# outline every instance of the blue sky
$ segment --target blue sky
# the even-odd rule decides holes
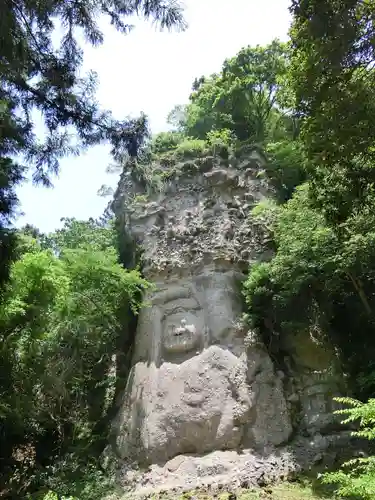
[[[244,46],[269,43],[275,37],[286,40],[290,23],[289,0],[185,0],[185,16],[190,26],[185,33],[167,32],[162,33],[146,22],[138,22],[133,32],[126,36],[120,35],[103,20],[104,44],[98,48],[86,47],[84,63],[86,69],[93,69],[98,73],[100,82],[98,98],[104,108],[111,109],[117,119],[130,115],[136,116],[143,110],[149,117],[153,133],[167,129],[166,120],[168,112],[177,104],[182,104],[187,101],[194,78],[219,71],[225,58],[233,56]],[[25,184],[17,190],[25,216],[18,218],[17,226],[30,223],[47,232],[59,227],[61,217],[74,217],[81,219],[100,216],[108,202],[108,198],[100,198],[96,193],[102,184],[116,186],[118,176],[105,174],[105,169],[111,161],[108,146],[103,145],[92,148],[85,154],[77,158],[66,158],[61,163],[60,177],[54,179],[54,189],[48,189]]]

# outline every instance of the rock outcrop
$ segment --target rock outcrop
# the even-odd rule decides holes
[[[151,465],[164,471],[160,476],[166,482],[166,476],[177,474],[176,485],[182,477],[173,461],[185,464],[188,456],[199,457],[229,453],[231,463],[242,463],[246,456],[263,456],[262,461],[277,451],[279,458],[273,461],[283,474],[297,465],[299,449],[307,460],[318,460],[321,453],[341,436],[332,413],[332,397],[340,391],[336,355],[327,343],[315,340],[309,332],[297,332],[292,338],[270,339],[277,344],[277,350],[272,349],[245,326],[241,319],[243,310],[241,284],[250,265],[256,261],[269,258],[265,243],[267,236],[249,215],[254,204],[270,195],[270,190],[262,179],[264,159],[254,150],[249,149],[226,161],[211,157],[181,163],[175,166],[160,192],[149,195],[132,181],[130,174],[122,176],[116,207],[120,219],[142,250],[143,270],[146,277],[155,283],[155,288],[146,298],[146,305],[141,312],[136,335],[132,365],[125,393],[114,425],[116,452],[125,463],[137,462],[142,465]],[[190,459],[190,467],[198,467],[199,458]],[[289,454],[284,463],[280,458],[282,452]]]

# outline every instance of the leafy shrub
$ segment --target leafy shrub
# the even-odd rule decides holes
[[[304,166],[304,158],[302,144],[297,141],[281,141],[268,144],[266,150],[268,157],[266,172],[267,176],[276,190],[278,201],[284,202],[290,199],[296,187],[306,181],[307,175]]]
[[[271,202],[262,202],[253,209],[252,215],[256,217],[272,239],[271,243],[276,252],[271,262],[251,267],[244,288],[244,292],[248,308],[248,312],[254,327],[261,327],[265,335],[269,333],[269,328],[265,324],[264,318],[268,318],[271,323],[283,333],[288,327],[294,331],[298,322],[303,321],[308,328],[314,298],[311,293],[312,289],[320,291],[319,287],[323,276],[326,280],[327,286],[335,287],[337,276],[331,275],[332,263],[332,256],[337,251],[336,241],[330,230],[325,226],[323,217],[309,207],[308,198],[308,185],[298,187],[294,197],[284,205],[276,206]],[[323,295],[324,289],[322,295],[328,304],[327,295]]]
[[[192,158],[202,156],[207,150],[207,145],[206,141],[199,139],[194,139],[188,137],[179,144],[175,150],[177,157],[184,158]]]
[[[133,203],[136,204],[141,203],[139,204],[147,203],[148,201],[148,196],[146,195],[136,195],[133,200]]]
[[[222,129],[219,129],[213,130],[207,133],[207,139],[210,144],[220,143],[228,146],[232,145],[236,138],[234,134],[230,129],[226,128]]]
[[[375,456],[363,458],[357,458],[347,461],[339,471],[322,474],[322,483],[338,485],[337,494],[344,497],[354,497],[366,500],[370,500],[374,498],[375,492]],[[360,430],[351,433],[353,436],[363,438],[369,440],[375,440],[375,399],[369,399],[367,403],[363,403],[357,400],[350,398],[334,398],[340,403],[349,405],[352,407],[338,410],[334,413],[348,416],[341,424],[345,424],[359,421]]]
[[[268,198],[258,202],[251,211],[251,215],[258,221],[262,223],[267,229],[271,230],[275,224],[280,211],[279,207],[274,200]]]
[[[169,169],[175,165],[176,163],[175,150],[171,151],[169,151],[165,153],[159,155],[157,159],[161,167],[168,169]]]
[[[151,145],[151,151],[157,155],[173,150],[175,150],[178,145],[184,140],[184,134],[180,132],[174,131],[170,131],[166,132],[162,132],[154,136]]]
[[[126,271],[119,262],[119,257],[114,245],[114,229],[110,226],[102,226],[92,220],[84,222],[67,219],[63,228],[46,237],[40,238],[41,244],[23,246],[23,255],[13,264],[0,313],[0,362],[2,369],[0,415],[0,455],[3,465],[0,477],[0,490],[3,482],[10,487],[16,498],[24,498],[26,491],[44,488],[53,493],[58,490],[49,481],[63,483],[63,478],[73,466],[73,455],[65,456],[68,449],[73,451],[79,465],[75,466],[75,474],[83,472],[81,457],[95,456],[106,437],[107,426],[118,380],[115,372],[122,354],[118,351],[118,338],[123,343],[129,343],[128,324],[131,318],[130,310],[136,314],[140,306],[141,291],[149,286],[136,271]],[[89,500],[100,497],[94,495],[78,496],[79,500]],[[47,471],[52,477],[40,477],[40,469]],[[59,464],[48,468],[49,463]]]
[[[162,191],[163,187],[163,180],[161,176],[157,171],[157,163],[152,163],[144,164],[137,161],[132,167],[131,174],[134,180],[142,186],[147,192],[147,196],[153,193]]]
[[[225,158],[228,158],[230,149],[234,144],[236,139],[235,134],[231,130],[227,129],[222,129],[218,130],[213,130],[207,133],[207,140],[212,149],[213,153]]]
[[[69,454],[63,459],[56,462],[53,466],[47,467],[44,474],[40,476],[40,481],[44,483],[42,492],[36,495],[37,500],[99,500],[112,492],[115,488],[115,483],[113,478],[107,475],[94,463],[83,463],[77,460],[73,454]]]

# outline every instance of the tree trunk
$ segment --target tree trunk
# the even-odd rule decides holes
[[[350,272],[346,272],[347,275],[350,279],[354,287],[357,292],[365,310],[368,316],[372,316],[372,310],[368,301],[365,293],[363,289],[363,286],[360,280],[356,278]]]

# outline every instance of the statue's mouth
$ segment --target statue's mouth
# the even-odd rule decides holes
[[[179,313],[169,318],[169,324],[165,325],[164,336],[164,346],[167,351],[172,352],[185,352],[193,349],[197,345],[199,338],[199,333],[196,329],[194,318],[192,315]]]
[[[179,327],[175,327],[173,331],[168,335],[168,339],[165,340],[164,345],[167,350],[171,352],[184,352],[190,350],[194,348],[197,342],[197,335],[195,330],[187,330],[181,331]]]

